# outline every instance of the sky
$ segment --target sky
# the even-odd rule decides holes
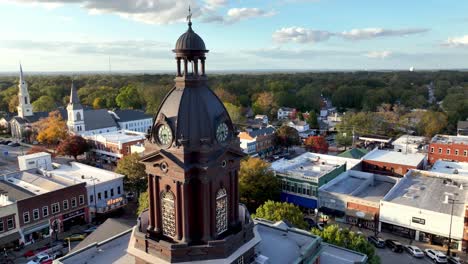
[[[52,72],[109,71],[109,62],[113,71],[141,71],[146,72],[175,71],[176,65],[172,51],[178,37],[187,30],[188,6],[192,11],[193,30],[203,38],[210,52],[207,56],[207,71],[292,70],[345,70],[420,69],[468,69],[468,1],[462,0],[391,0],[186,0],[0,0],[0,72],[16,72],[20,61],[25,72]]]

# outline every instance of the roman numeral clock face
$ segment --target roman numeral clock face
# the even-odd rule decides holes
[[[164,146],[170,146],[171,143],[173,139],[172,132],[169,126],[165,125],[160,125],[157,130],[157,142]]]
[[[217,141],[222,143],[226,141],[228,136],[229,131],[227,126],[226,123],[221,123],[217,126],[216,133],[216,137]]]

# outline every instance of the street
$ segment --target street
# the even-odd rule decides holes
[[[390,250],[391,249],[385,248],[376,248],[376,252],[379,257],[380,257],[381,263],[382,264],[416,264],[429,263],[433,263],[428,257],[420,258],[416,258],[412,256],[406,252],[400,253],[395,253]]]

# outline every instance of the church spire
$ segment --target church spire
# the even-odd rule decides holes
[[[26,117],[31,116],[33,115],[33,111],[28,90],[28,87],[24,77],[21,62],[20,64],[20,78],[18,86],[19,90],[18,94],[19,104],[17,108],[18,114],[18,116],[23,118]]]
[[[20,64],[20,83],[22,84],[24,80],[22,68],[21,62]]]
[[[70,99],[69,104],[73,106],[74,109],[78,109],[77,107],[83,108],[82,107],[79,98],[77,94],[77,91],[74,84],[73,79],[72,81],[71,88]]]

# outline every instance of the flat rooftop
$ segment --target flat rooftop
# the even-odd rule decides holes
[[[327,174],[341,166],[347,163],[345,158],[343,158],[327,155],[320,155],[313,153],[307,152],[291,160],[281,159],[272,163],[271,168],[276,172],[284,175],[306,179],[317,179]]]
[[[320,188],[320,190],[332,193],[337,193],[356,197],[374,202],[378,202],[394,187],[398,180],[389,176],[380,175],[358,171],[349,170],[343,173],[325,185]]]
[[[423,144],[427,142],[427,138],[422,136],[403,135],[391,143],[394,145],[399,144],[414,144],[416,145]]]
[[[431,169],[431,171],[440,173],[451,174],[456,174],[461,175],[468,176],[468,162],[454,162],[441,160],[437,160],[434,164]]]
[[[74,183],[66,183],[54,180],[53,178],[46,177],[42,175],[39,171],[35,169],[30,170],[17,172],[9,174],[5,176],[5,182],[15,186],[33,194],[34,195],[38,195],[61,189],[70,186]]]
[[[452,144],[468,144],[468,136],[463,136],[447,135],[443,135],[437,134],[439,135],[436,135],[432,138],[431,143]]]
[[[8,196],[9,201],[17,201],[29,198],[34,196],[36,195],[32,192],[16,186],[15,185],[3,180],[0,180],[0,193],[4,195]]]
[[[145,134],[143,133],[125,130],[119,130],[121,131],[117,131],[99,134],[85,136],[86,139],[88,139],[100,142],[109,142],[119,144],[126,143],[145,139]]]
[[[464,215],[464,204],[467,200],[468,186],[468,178],[456,175],[444,175],[428,171],[414,170],[409,171],[382,200],[394,203],[446,214],[450,214],[451,206],[445,202],[446,197],[451,199],[455,198],[460,204],[456,203],[453,207],[454,211],[454,215],[460,216]]]
[[[417,167],[426,157],[426,155],[418,153],[405,153],[393,151],[375,149],[370,152],[363,157],[363,160],[367,160],[381,162],[386,163],[399,164],[409,166]]]
[[[124,175],[120,174],[110,171],[94,167],[84,164],[76,162],[71,162],[70,165],[54,164],[55,169],[47,172],[50,172],[58,181],[63,182],[69,182],[78,183],[85,182],[87,186],[96,184],[97,185],[101,183],[111,181],[117,179],[123,179]]]

